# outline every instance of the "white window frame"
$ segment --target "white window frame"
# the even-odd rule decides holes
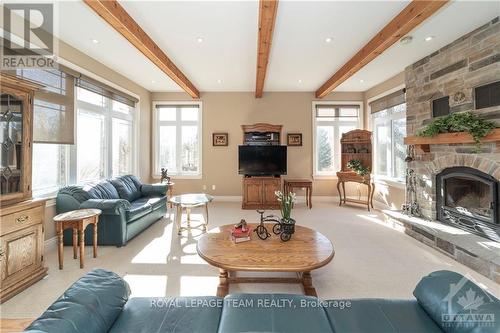
[[[374,115],[371,111],[370,103],[376,100],[395,92],[405,88],[405,84],[402,84],[373,97],[372,97],[367,100],[368,110],[368,128],[370,128],[373,133],[373,153],[376,157],[378,146],[377,148],[376,135],[377,135],[376,131]],[[374,157],[373,161],[374,171],[373,169],[374,180],[376,183],[384,185],[389,185],[396,188],[405,189],[406,185],[405,179],[400,179],[385,175],[379,175],[376,160]],[[398,114],[392,115],[395,119],[391,119],[391,129],[392,127],[392,120],[404,118],[406,119],[406,112]],[[391,158],[394,150],[394,141],[391,133]],[[395,161],[393,158],[390,164],[391,169],[391,176]]]
[[[313,139],[312,141],[313,179],[337,179],[336,172],[341,170],[336,170],[329,174],[325,174],[323,173],[319,174],[316,169],[317,164],[316,143],[316,129],[317,125],[316,116],[316,105],[328,105],[337,106],[354,105],[359,107],[358,118],[358,128],[363,130],[364,120],[364,114],[363,101],[312,101],[312,135]],[[340,136],[338,142],[335,142],[334,145],[338,144],[338,148],[336,150],[339,155],[335,154],[334,159],[336,158],[341,159],[340,150]]]
[[[159,116],[157,109],[158,105],[172,106],[179,105],[194,105],[199,107],[199,115],[197,123],[198,129],[198,140],[199,162],[199,166],[198,173],[194,174],[179,173],[169,172],[169,175],[174,179],[202,179],[203,171],[202,172],[203,158],[203,128],[202,124],[203,116],[203,112],[202,101],[153,101],[152,105],[153,119],[153,154],[152,177],[154,179],[160,179],[161,176],[158,164],[159,160],[159,135],[158,130],[160,125]],[[178,137],[177,139],[176,146],[181,144]],[[175,123],[183,122],[179,119],[176,119]],[[188,123],[191,121],[186,121],[184,122]]]
[[[373,119],[373,126],[374,148],[374,154],[378,156],[378,150],[379,148],[376,141],[377,135],[377,124],[381,119],[380,123],[385,123],[389,126],[391,135],[388,143],[390,147],[390,153],[387,154],[388,158],[387,164],[388,168],[387,171],[388,175],[380,175],[379,172],[377,163],[374,163],[374,174],[378,177],[382,179],[383,178],[397,182],[401,182],[404,180],[394,177],[395,162],[394,153],[395,144],[393,127],[394,121],[404,119],[406,119],[406,112],[401,112],[399,113],[392,114],[385,118]],[[375,114],[373,114],[372,117],[373,118]]]
[[[136,151],[135,128],[137,125],[135,119],[135,115],[137,112],[137,107],[133,108],[131,114],[126,114],[113,110],[113,100],[105,97],[104,96],[105,106],[98,106],[94,104],[79,100],[78,99],[78,88],[75,89],[76,101],[76,113],[77,125],[78,123],[78,114],[81,108],[88,112],[95,113],[93,114],[104,116],[105,131],[104,136],[104,158],[105,162],[104,169],[104,179],[113,177],[112,163],[113,155],[112,147],[113,131],[112,123],[114,118],[130,121],[132,124],[131,145],[132,145],[131,150],[132,152]],[[72,156],[76,162],[75,178],[77,183],[84,183],[86,182],[78,179],[78,155],[76,151]],[[134,155],[133,153],[130,173],[135,174],[136,172],[136,163],[134,163]],[[78,131],[78,125],[75,130]],[[92,182],[97,180],[92,180]]]

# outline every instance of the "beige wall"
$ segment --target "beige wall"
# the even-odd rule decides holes
[[[377,181],[375,185],[375,195],[373,199],[385,204],[391,208],[400,209],[405,199],[405,190],[402,188],[394,186],[389,182]],[[395,76],[373,87],[365,92],[365,124],[367,124],[367,129],[372,130],[370,122],[368,118],[370,117],[368,104],[368,100],[385,93],[397,87],[405,84],[405,75],[403,71]]]
[[[288,178],[311,178],[313,173],[312,158],[312,103],[315,99],[313,93],[307,92],[269,92],[259,99],[255,98],[253,92],[209,92],[200,94],[203,105],[203,159],[202,163],[203,173],[202,179],[196,180],[175,179],[175,193],[197,192],[203,191],[203,185],[207,186],[207,193],[222,196],[242,196],[241,183],[242,176],[237,174],[238,161],[237,156],[237,150],[243,139],[241,124],[252,124],[260,122],[283,125],[283,143],[285,144],[286,132],[299,132],[303,134],[303,147],[288,147]],[[337,195],[336,186],[336,180],[314,180],[314,195]],[[363,93],[338,92],[330,94],[326,100],[363,102]],[[152,101],[187,101],[191,100],[186,94],[182,93],[152,93]],[[212,132],[229,132],[229,147],[212,147]],[[211,189],[212,185],[216,185],[216,190]]]

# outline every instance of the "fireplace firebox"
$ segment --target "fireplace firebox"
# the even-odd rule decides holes
[[[476,169],[468,167],[452,167],[444,169],[441,173],[436,176],[436,189],[437,217],[440,221],[479,235],[495,241],[500,242],[500,224],[499,217],[500,205],[499,192],[500,182],[491,176]]]

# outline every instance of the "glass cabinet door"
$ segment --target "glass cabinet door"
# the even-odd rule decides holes
[[[0,194],[3,195],[22,192],[22,167],[23,163],[22,156],[23,126],[23,101],[17,97],[7,93],[1,93],[0,128],[1,161],[0,170]]]

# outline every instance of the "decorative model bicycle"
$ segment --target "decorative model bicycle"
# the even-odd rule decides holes
[[[265,240],[271,236],[271,235],[265,225],[266,222],[270,222],[274,223],[272,230],[275,235],[280,235],[280,239],[285,242],[290,240],[291,236],[294,232],[295,221],[293,219],[293,223],[287,223],[275,215],[270,215],[264,216],[265,210],[256,210],[260,215],[260,223],[254,230],[260,239]]]

